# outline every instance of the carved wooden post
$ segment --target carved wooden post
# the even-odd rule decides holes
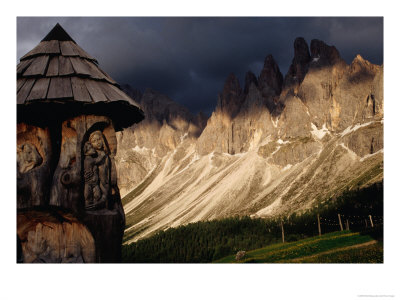
[[[114,159],[117,149],[117,142],[115,132],[141,121],[144,117],[143,112],[134,100],[121,91],[117,83],[98,67],[96,60],[79,47],[58,23],[39,45],[22,57],[17,69],[17,198],[18,218],[17,231],[22,250],[22,261],[29,262],[43,261],[48,262],[120,262],[122,238],[125,224],[125,219],[118,187]],[[41,249],[41,245],[46,245],[51,248]],[[52,225],[43,227],[44,223]]]

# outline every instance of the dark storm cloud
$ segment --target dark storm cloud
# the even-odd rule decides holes
[[[265,56],[272,54],[279,65],[282,73],[286,73],[293,57],[293,40],[299,36],[304,37],[308,43],[315,38],[325,41],[328,45],[335,45],[348,64],[358,53],[373,63],[383,64],[383,18],[287,18],[275,17],[263,18],[233,17],[215,18],[208,17],[198,18],[97,18],[93,17],[81,18],[25,18],[17,18],[17,59],[32,49],[58,21],[81,47],[98,59],[101,68],[110,74],[118,83],[127,83],[142,90],[149,87],[164,93],[174,100],[188,107],[194,112],[202,110],[209,113],[214,109],[218,92],[222,90],[225,78],[233,71],[243,83],[246,70],[250,70],[259,76]]]

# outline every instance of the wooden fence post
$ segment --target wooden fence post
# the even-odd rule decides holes
[[[321,231],[320,220],[319,213],[317,214],[318,226],[319,236],[321,236]]]
[[[341,217],[339,213],[338,215],[339,223],[341,231],[343,231],[343,225],[342,227]]]
[[[349,230],[349,221],[350,220],[346,219],[346,230]]]
[[[282,243],[284,243],[285,242],[284,237],[284,231],[283,222],[281,219],[281,224],[282,238]]]
[[[369,215],[370,223],[371,223],[371,227],[374,227],[373,220],[372,222],[372,217],[373,216]]]

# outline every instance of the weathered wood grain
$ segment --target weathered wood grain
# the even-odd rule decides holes
[[[49,60],[49,56],[47,55],[43,55],[45,56],[40,56],[35,58],[31,64],[23,74],[23,76],[27,76],[44,75],[46,71],[48,62]]]
[[[23,86],[20,89],[17,94],[17,104],[23,104],[25,100],[29,94],[33,85],[35,81],[35,79],[31,78],[29,79],[27,79]]]
[[[54,211],[33,210],[27,211],[17,212],[17,234],[21,241],[22,251],[22,261],[25,263],[39,263],[43,262],[50,263],[92,263],[96,262],[96,252],[94,239],[88,228],[73,216],[60,211]]]
[[[84,80],[80,78],[76,77],[72,77],[71,80],[72,87],[74,99],[78,101],[91,102],[92,102],[92,100],[86,87]]]
[[[88,60],[82,60],[83,63],[86,64],[87,67],[90,72],[90,75],[92,78],[99,79],[107,80],[106,76],[104,75],[94,63]]]
[[[111,87],[112,85],[106,82],[98,82],[98,84],[101,88],[103,92],[110,101],[113,101],[124,100],[126,99],[122,99],[121,95],[118,93]]]
[[[78,53],[79,56],[83,58],[86,58],[90,60],[97,61],[85,51],[78,45],[77,44],[73,44],[72,46],[75,53]]]
[[[52,77],[50,83],[47,98],[50,99],[71,98],[73,97],[71,85],[71,79],[68,77]]]
[[[17,94],[21,88],[26,81],[26,78],[18,78],[17,81]]]
[[[49,64],[46,76],[58,76],[59,72],[59,60],[58,56],[53,56],[55,57],[52,57],[49,63]]]
[[[99,84],[97,83],[100,83],[90,79],[84,79],[84,81],[88,91],[89,91],[90,95],[94,102],[106,101],[108,100],[101,88]]]
[[[33,59],[27,59],[22,61],[18,64],[17,69],[17,76],[22,74],[30,65],[33,61]]]
[[[70,60],[72,64],[73,68],[77,74],[88,76],[91,76],[92,74],[91,70],[89,68],[88,64],[85,63],[85,60],[77,57],[70,57]]]
[[[17,126],[17,208],[28,208],[48,203],[48,194],[51,178],[50,167],[52,156],[52,151],[50,133],[48,128],[42,128],[22,123],[18,123]],[[26,165],[31,165],[32,161],[36,161],[32,168],[25,169]],[[31,155],[35,153],[35,151],[25,152],[26,146],[28,150],[36,149],[36,155]]]
[[[61,53],[63,56],[78,56],[79,54],[74,51],[73,46],[74,43],[70,41],[60,41],[60,45]]]
[[[59,160],[53,175],[53,183],[51,187],[49,205],[60,206],[74,212],[82,211],[84,208],[84,203],[82,199],[81,183],[85,180],[82,177],[82,144],[86,129],[85,116],[81,115],[71,119],[65,120],[62,124],[61,131],[62,135]]]
[[[113,85],[109,84],[108,87],[109,88],[113,90],[114,90],[114,92],[118,94],[120,98],[119,100],[124,100],[128,102],[133,105],[138,107],[139,106],[134,100],[129,97],[122,91],[117,87]]]
[[[111,83],[113,84],[117,84],[117,82],[112,79],[105,71],[98,67],[99,70],[105,75],[107,80]]]
[[[29,57],[39,54],[44,54],[45,52],[45,50],[44,50],[46,47],[48,42],[42,41],[44,42],[41,42],[34,48],[26,54],[20,59],[21,61]]]
[[[74,71],[71,63],[69,57],[59,56],[59,75],[62,76],[74,74]]]
[[[41,99],[45,99],[47,94],[48,89],[50,80],[49,78],[38,78],[32,88],[30,93],[26,100],[26,101],[33,100]]]
[[[46,54],[58,54],[60,53],[60,49],[59,42],[58,40],[50,40],[52,41],[48,41],[46,46],[45,49],[44,48]]]

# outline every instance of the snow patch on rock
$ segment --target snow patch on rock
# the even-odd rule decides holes
[[[326,126],[326,123],[324,123],[321,129],[318,129],[314,123],[311,123],[311,129],[312,127],[311,133],[313,136],[319,139],[322,139],[329,131]]]
[[[291,168],[293,166],[291,164],[287,164],[282,170],[283,171],[285,171]]]
[[[370,154],[368,154],[364,156],[361,158],[360,157],[360,162],[362,162],[367,159],[371,157],[377,155],[375,154],[382,153],[383,155],[383,149],[380,149],[380,150],[374,153]]]
[[[361,128],[364,127],[371,125],[371,124],[375,122],[372,121],[370,122],[369,122],[361,124],[360,123],[355,125],[352,125],[348,127],[341,133],[341,137],[342,137]]]

